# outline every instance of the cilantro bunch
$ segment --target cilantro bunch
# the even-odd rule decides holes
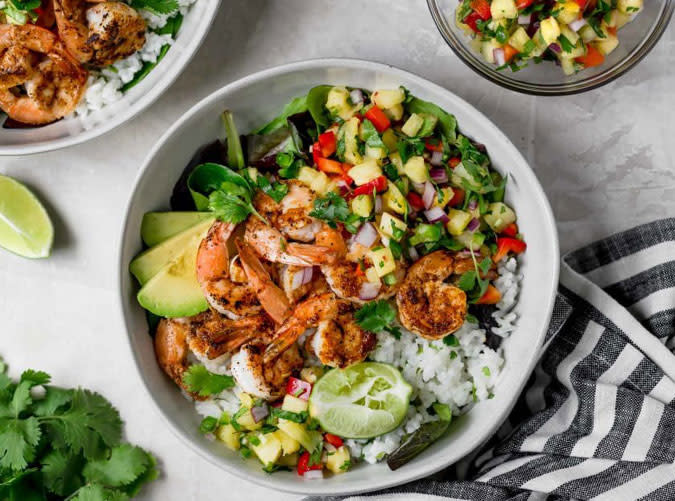
[[[45,372],[30,370],[23,371],[18,381],[12,381],[6,373],[6,365],[0,361],[0,499],[20,500],[125,501],[136,495],[144,484],[158,477],[155,458],[143,449],[121,441],[122,423],[118,412],[102,395],[83,389],[64,389],[48,385],[51,377]]]

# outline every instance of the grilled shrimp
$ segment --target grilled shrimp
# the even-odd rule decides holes
[[[61,118],[74,110],[86,87],[87,73],[68,52],[62,42],[49,30],[31,24],[19,25],[0,25],[0,107],[10,118],[23,123],[35,125],[50,123]]]
[[[263,314],[247,317],[237,320],[228,319],[211,310],[192,317],[164,319],[159,321],[154,340],[155,352],[159,365],[176,384],[185,389],[182,376],[189,366],[188,356],[191,352],[211,369],[221,357],[227,358],[245,343],[258,339],[269,340],[274,332],[275,324],[267,315]]]
[[[142,48],[145,43],[146,24],[138,12],[127,4],[120,1],[104,1],[88,2],[84,0],[53,0],[55,17],[58,28],[59,35],[69,50],[79,62],[98,67],[108,66],[119,60],[127,57]]]
[[[396,298],[400,320],[405,328],[427,339],[439,339],[459,329],[464,322],[467,312],[467,300],[465,292],[453,285],[444,281],[452,276],[474,268],[471,258],[459,258],[449,251],[439,250],[424,256],[411,266],[397,293]]]
[[[264,361],[271,364],[278,356],[295,343],[300,336],[310,329],[317,329],[306,341],[306,350],[313,352],[324,365],[342,368],[363,361],[376,344],[375,335],[362,329],[353,317],[354,307],[352,303],[338,299],[331,291],[313,296],[296,306],[291,317],[278,329],[273,340],[265,350]]]

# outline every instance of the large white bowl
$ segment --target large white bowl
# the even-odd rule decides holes
[[[127,208],[127,215],[123,226],[119,259],[121,304],[130,342],[137,366],[148,392],[171,429],[202,456],[225,470],[257,483],[279,490],[318,495],[348,494],[386,488],[429,475],[457,461],[486,440],[506,417],[532,370],[545,334],[552,309],[558,280],[559,258],[558,240],[551,209],[540,185],[524,158],[502,132],[476,109],[450,92],[413,74],[380,64],[356,60],[326,59],[289,64],[255,74],[228,85],[195,105],[154,146],[141,170]],[[182,170],[198,147],[222,135],[220,114],[225,108],[233,110],[240,131],[246,131],[265,122],[277,114],[287,101],[306,92],[312,86],[323,83],[338,84],[371,89],[405,86],[415,95],[438,104],[456,116],[462,132],[485,144],[496,167],[509,176],[507,200],[517,211],[521,230],[527,237],[528,249],[521,260],[524,277],[517,311],[519,318],[517,330],[503,343],[506,363],[493,398],[480,404],[452,425],[451,433],[394,473],[384,464],[359,466],[346,474],[318,481],[305,481],[292,472],[264,473],[256,460],[244,461],[221,444],[208,441],[198,430],[200,419],[193,407],[159,368],[156,362],[144,312],[135,300],[136,286],[128,272],[128,263],[141,248],[140,227],[142,216],[147,211],[167,209],[171,191]]]
[[[28,129],[0,129],[0,155],[22,155],[54,150],[78,144],[97,137],[128,121],[153,103],[175,80],[200,46],[216,15],[221,0],[198,0],[191,7],[184,19],[173,45],[159,64],[138,84],[125,93],[122,99],[87,117],[87,125],[77,117],[70,117],[43,127]]]

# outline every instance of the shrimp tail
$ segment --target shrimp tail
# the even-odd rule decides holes
[[[291,255],[299,258],[313,265],[334,264],[338,258],[338,253],[329,247],[327,246],[298,243],[287,243],[287,253]]]

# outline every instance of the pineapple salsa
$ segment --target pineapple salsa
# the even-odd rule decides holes
[[[456,11],[456,22],[465,32],[473,37],[472,45],[488,63],[497,65],[498,70],[508,68],[515,72],[525,66],[530,59],[537,64],[543,60],[550,60],[559,64],[566,75],[572,75],[586,68],[601,65],[605,59],[619,44],[617,31],[632,20],[642,8],[644,0],[461,0]]]

